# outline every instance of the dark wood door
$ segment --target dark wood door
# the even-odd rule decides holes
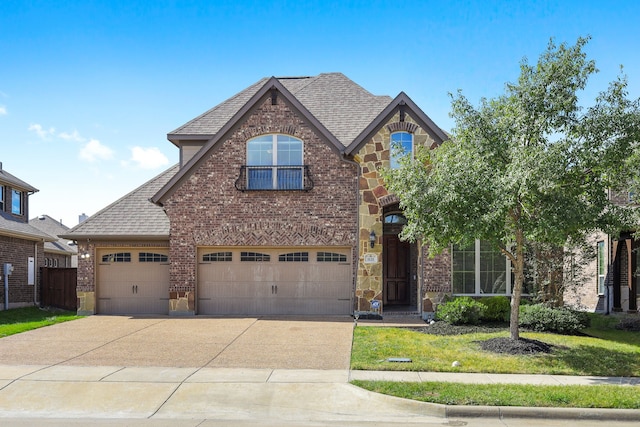
[[[410,246],[409,242],[400,241],[397,235],[384,235],[383,238],[384,302],[388,305],[406,305],[410,303],[410,271],[409,266],[410,250]]]

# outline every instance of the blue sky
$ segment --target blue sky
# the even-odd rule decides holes
[[[3,0],[0,4],[0,160],[6,170],[41,190],[31,197],[30,218],[45,213],[74,227],[81,213],[92,215],[178,161],[178,149],[166,139],[166,134],[263,77],[272,76],[315,75],[322,72],[341,72],[374,94],[395,96],[403,90],[444,130],[452,129],[449,94],[460,89],[476,105],[481,97],[500,96],[505,82],[517,80],[521,58],[535,62],[551,38],[573,44],[578,36],[593,36],[586,50],[601,72],[591,79],[583,98],[586,105],[617,76],[622,63],[629,78],[629,93],[632,98],[640,97],[640,24],[640,3],[634,0],[612,1],[347,1],[176,1],[73,1]]]

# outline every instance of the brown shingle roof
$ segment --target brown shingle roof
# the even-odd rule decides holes
[[[392,99],[388,96],[377,96],[373,95],[341,73],[326,73],[311,77],[280,77],[276,78],[315,117],[346,147],[366,128],[389,103]],[[168,139],[175,141],[186,135],[193,136],[200,135],[207,140],[217,133],[233,116],[241,108],[256,94],[269,79],[263,78],[249,87],[170,133]]]
[[[113,239],[131,237],[150,239],[167,239],[169,235],[169,220],[162,208],[149,201],[152,196],[169,181],[178,170],[178,165],[175,165],[105,208],[90,217],[61,236],[63,238],[76,240],[103,237]]]

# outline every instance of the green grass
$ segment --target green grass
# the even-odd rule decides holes
[[[59,323],[78,319],[83,316],[77,316],[75,312],[56,310],[46,310],[35,307],[20,308],[0,311],[0,338],[34,329]]]
[[[550,407],[603,408],[628,409],[640,409],[640,387],[599,385],[589,386],[545,386],[502,384],[468,384],[435,382],[409,383],[374,381],[352,381],[353,384],[371,391],[419,401],[452,405],[505,406]]]
[[[351,368],[362,370],[393,370],[418,371],[547,374],[612,376],[640,376],[640,340],[637,332],[624,332],[596,326],[587,331],[595,336],[571,336],[546,333],[520,333],[523,338],[535,339],[555,346],[554,353],[520,356],[497,354],[481,350],[477,342],[495,337],[507,337],[509,332],[479,333],[451,336],[437,336],[400,328],[357,327],[354,332]],[[412,363],[401,363],[387,362],[386,358],[407,357],[412,359]],[[453,361],[459,361],[461,366],[452,368]]]
[[[509,336],[507,331],[445,336],[432,335],[401,328],[360,327],[355,328],[351,365],[352,369],[373,370],[547,374],[640,377],[640,333],[614,329],[620,317],[612,316],[592,315],[591,327],[583,331],[584,336],[571,336],[546,333],[521,333],[521,337],[539,340],[554,346],[554,353],[522,356],[496,354],[482,350],[477,342],[491,338]],[[640,409],[640,387],[604,385],[584,386],[556,386],[497,384],[471,384],[428,382],[420,383],[375,381],[352,381],[356,385],[372,391],[427,402],[455,405],[516,406]],[[412,363],[398,363],[385,361],[394,357],[406,357],[412,359]],[[460,361],[460,367],[452,367],[452,361]]]

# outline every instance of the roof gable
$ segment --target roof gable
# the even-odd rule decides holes
[[[330,143],[337,152],[341,153],[344,147],[341,143],[282,83],[277,78],[273,77],[264,83],[261,87],[218,131],[176,175],[150,199],[155,203],[160,204],[176,190],[198,167],[204,161],[208,158],[213,148],[222,140],[252,111],[254,107],[262,102],[274,92],[278,94],[294,109],[298,111],[320,136]]]
[[[413,113],[411,115],[425,131],[429,133],[436,143],[439,144],[448,139],[447,134],[440,128],[415,104],[411,98],[402,91],[398,96],[389,103],[369,125],[365,128],[361,132],[346,149],[346,154],[350,155],[356,152],[385,124],[389,121],[394,114],[402,108],[407,109]]]

